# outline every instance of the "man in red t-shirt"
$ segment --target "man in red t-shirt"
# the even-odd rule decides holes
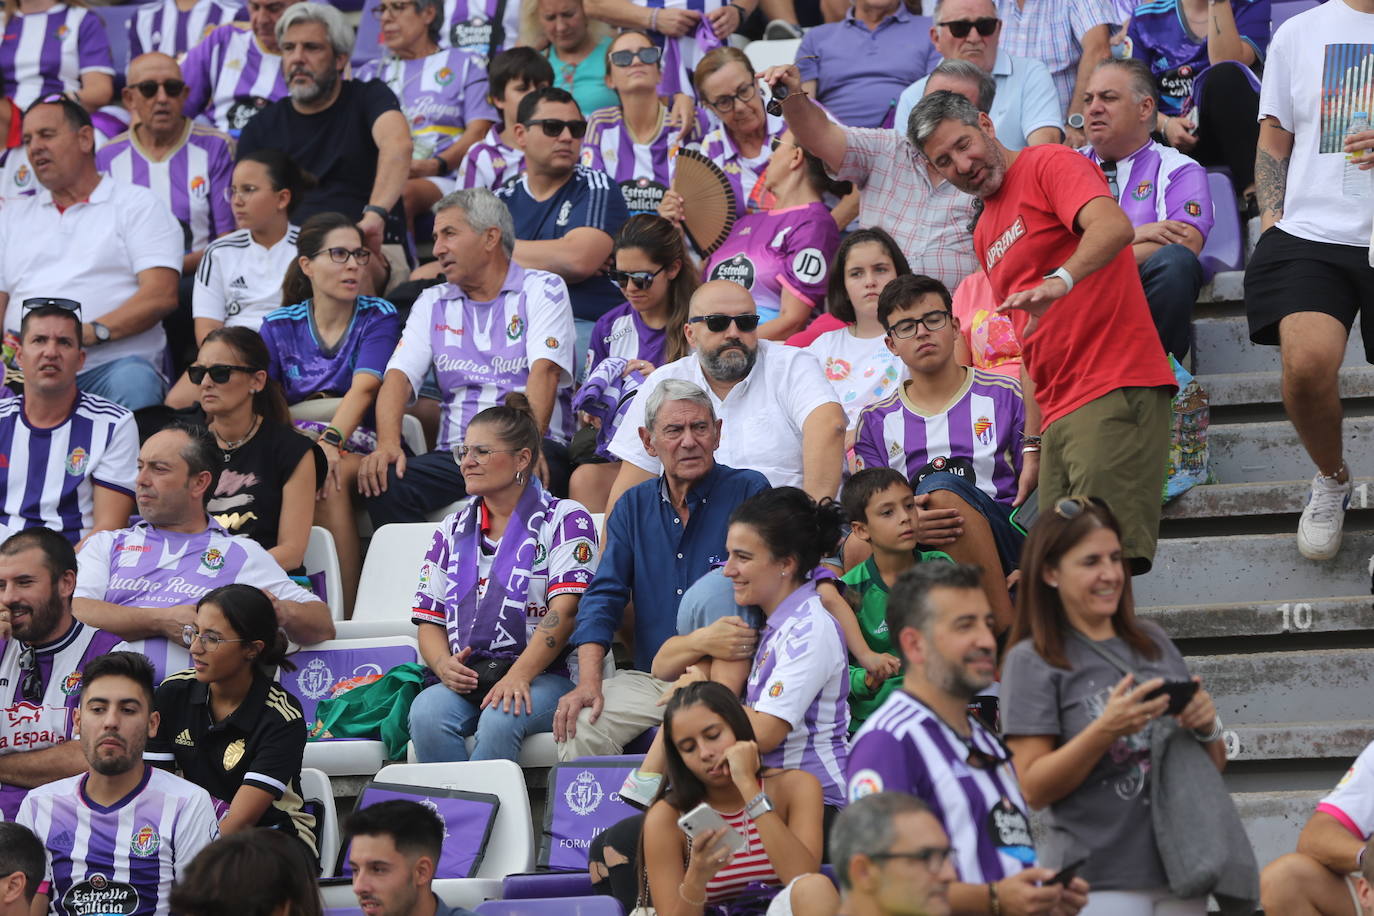
[[[1049,144],[1012,151],[997,141],[991,120],[960,95],[939,90],[926,96],[912,114],[912,139],[946,180],[984,202],[974,233],[975,250],[1004,312],[1011,315],[1022,344],[1027,445],[1018,505],[1039,482],[1040,502],[1046,511],[1068,495],[1097,496],[1107,501],[1122,524],[1124,552],[1136,574],[1148,571],[1154,555],[1169,442],[1170,402],[1176,383],[1152,320],[1131,251],[1133,225],[1116,202],[1099,167],[1067,147]]]

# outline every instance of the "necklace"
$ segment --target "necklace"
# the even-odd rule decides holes
[[[226,464],[231,460],[231,453],[250,439],[258,429],[262,419],[261,415],[255,415],[254,420],[246,434],[241,438],[232,442],[225,439],[216,431],[215,435],[217,440],[221,445],[224,460]]]

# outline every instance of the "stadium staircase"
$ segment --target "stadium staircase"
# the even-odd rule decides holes
[[[1374,546],[1374,478],[1357,475],[1374,473],[1374,371],[1366,362],[1357,325],[1341,371],[1346,458],[1356,478],[1341,551],[1332,562],[1314,563],[1299,557],[1294,534],[1313,470],[1281,403],[1278,350],[1249,343],[1242,302],[1242,273],[1220,273],[1201,297],[1195,313],[1193,370],[1211,398],[1210,465],[1216,483],[1198,486],[1166,505],[1154,570],[1133,582],[1139,613],[1163,625],[1216,699],[1230,759],[1225,778],[1243,816],[1260,867],[1292,849],[1317,800],[1336,783],[1374,734],[1374,606],[1371,598],[1369,562]]]

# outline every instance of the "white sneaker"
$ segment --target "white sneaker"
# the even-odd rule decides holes
[[[1316,561],[1329,560],[1337,554],[1341,543],[1344,515],[1352,489],[1352,481],[1340,483],[1331,478],[1318,474],[1313,479],[1308,501],[1300,518],[1297,534],[1297,543],[1300,554],[1307,559]]]
[[[647,810],[652,804],[657,794],[663,778],[661,774],[643,774],[637,767],[629,773],[619,791],[620,798],[628,804],[641,810]]]
[[[799,25],[783,20],[772,20],[767,25],[764,32],[764,40],[777,40],[800,39],[804,34],[802,29]]]

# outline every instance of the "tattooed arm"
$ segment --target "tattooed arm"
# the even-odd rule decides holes
[[[522,702],[525,715],[535,713],[530,692],[530,685],[533,679],[544,672],[558,656],[574,629],[577,605],[581,595],[564,593],[549,600],[547,612],[519,657],[501,680],[493,686],[481,703],[483,709],[497,705],[518,715],[522,714]]]
[[[1207,51],[1210,64],[1216,64],[1226,61],[1237,61],[1248,66],[1253,66],[1257,58],[1254,46],[1242,38],[1236,22],[1233,9],[1229,0],[1208,0]]]
[[[1257,201],[1259,205],[1262,231],[1270,228],[1282,217],[1290,159],[1294,142],[1294,134],[1282,127],[1276,118],[1269,116],[1261,119],[1255,171]]]

